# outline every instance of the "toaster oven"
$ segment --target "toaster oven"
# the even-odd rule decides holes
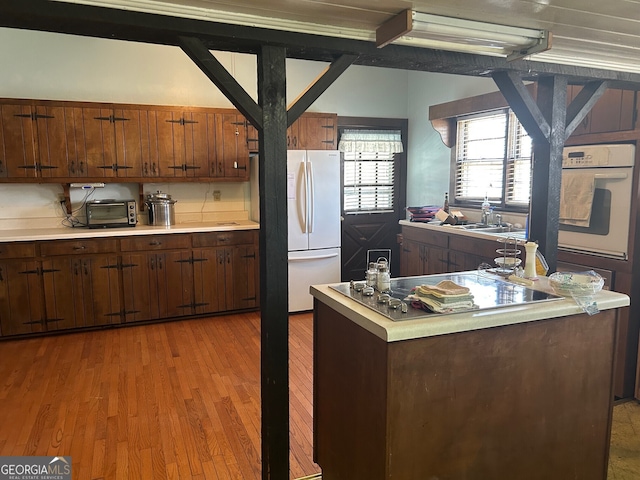
[[[126,226],[134,227],[137,223],[137,210],[135,200],[122,200],[107,199],[103,200],[94,200],[86,202],[86,220],[88,228],[128,227]]]

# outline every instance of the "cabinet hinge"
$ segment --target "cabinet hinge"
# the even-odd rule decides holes
[[[105,169],[109,169],[117,172],[118,170],[123,169],[130,169],[134,167],[130,166],[122,165],[115,164],[111,164],[113,165],[105,165],[99,166],[96,168]]]
[[[22,322],[23,325],[31,325],[38,324],[43,325],[45,322],[44,318],[40,320],[34,320],[30,321]]]
[[[41,270],[38,268],[34,269],[36,270],[29,270],[18,272],[20,274],[41,274]]]
[[[64,318],[55,318],[51,319],[45,319],[44,322],[46,324],[50,323],[59,322],[64,320]]]
[[[102,266],[99,268],[106,269],[121,269],[121,266],[117,264],[115,265],[110,265]]]
[[[50,115],[39,114],[35,112],[31,112],[33,113],[25,114],[16,114],[13,116],[18,117],[25,118],[29,118],[32,120],[36,120],[42,118],[55,118],[54,116]]]
[[[113,115],[111,115],[107,117],[94,117],[94,119],[102,121],[107,121],[111,123],[115,123],[117,121],[127,121],[131,119],[127,118],[121,117],[116,117]]]
[[[322,125],[321,128],[334,129],[334,125]]]
[[[180,170],[184,172],[186,172],[188,170],[193,170],[202,168],[199,166],[193,166],[185,164],[181,164],[183,165],[173,166],[169,166],[168,168],[176,170]]]
[[[60,269],[41,269],[40,273],[42,274],[47,273],[55,273],[60,271]]]
[[[105,314],[105,316],[110,317],[119,317],[121,316],[121,312],[111,312],[113,313],[109,313]]]
[[[193,120],[187,120],[183,118],[181,118],[177,120],[169,119],[171,120],[166,120],[166,122],[171,123],[176,123],[183,126],[186,124],[195,124],[200,122]]]
[[[243,255],[242,258],[254,258],[255,260],[256,256],[255,254],[256,253],[252,254]]]

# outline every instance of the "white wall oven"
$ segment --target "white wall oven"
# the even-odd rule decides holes
[[[635,159],[635,146],[631,144],[610,144],[566,147],[563,151],[558,245],[561,249],[599,255],[613,258],[626,259],[628,254],[630,216],[632,200],[633,174]]]

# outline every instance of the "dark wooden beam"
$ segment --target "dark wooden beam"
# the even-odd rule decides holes
[[[43,0],[0,1],[0,26],[166,45],[178,45],[179,36],[200,38],[209,50],[231,51],[256,54],[264,44],[286,47],[287,57],[319,61],[331,62],[342,54],[359,55],[355,64],[361,65],[477,76],[488,76],[497,71],[511,71],[519,73],[525,80],[534,80],[540,76],[557,75],[566,76],[571,84],[584,84],[594,79],[611,80],[610,88],[640,89],[640,74],[522,60],[508,62],[503,58],[397,45],[392,44],[380,49],[372,42],[213,22],[72,3]]]
[[[357,59],[357,55],[350,55],[346,54],[341,56],[332,63],[320,75],[292,104],[288,109],[288,126],[292,125],[319,97],[328,87],[332,85],[339,76]]]
[[[598,100],[604,93],[608,87],[607,81],[594,81],[585,85],[567,108],[567,124],[565,130],[565,142],[590,111]]]
[[[182,49],[203,72],[233,104],[256,128],[260,129],[262,126],[262,110],[252,98],[247,93],[244,89],[198,38],[181,36],[178,39],[179,45]]]
[[[562,166],[562,153],[565,141],[567,78],[560,76],[543,78],[538,82],[537,99],[537,104],[551,128],[549,138],[543,141],[533,140],[534,156],[532,178],[532,192],[529,223],[529,238],[538,242],[540,251],[544,254],[551,272],[555,272],[557,265],[558,233]]]
[[[395,40],[411,32],[413,25],[413,15],[411,9],[407,9],[394,17],[388,20],[376,29],[376,47],[381,48],[389,44]]]
[[[529,135],[534,139],[540,142],[545,141],[549,138],[550,132],[550,126],[519,75],[514,72],[503,71],[492,74],[493,79],[521,123]]]
[[[262,480],[279,480],[289,478],[289,404],[288,345],[288,249],[287,194],[287,146],[286,141],[287,123],[286,100],[286,54],[284,48],[264,45],[258,54],[258,100],[262,113],[259,135],[260,245],[261,339],[262,457]]]

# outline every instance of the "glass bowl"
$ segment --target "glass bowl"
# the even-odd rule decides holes
[[[564,296],[591,296],[598,292],[603,288],[604,280],[600,275],[593,271],[585,272],[555,272],[549,276],[549,283],[557,294]]]

